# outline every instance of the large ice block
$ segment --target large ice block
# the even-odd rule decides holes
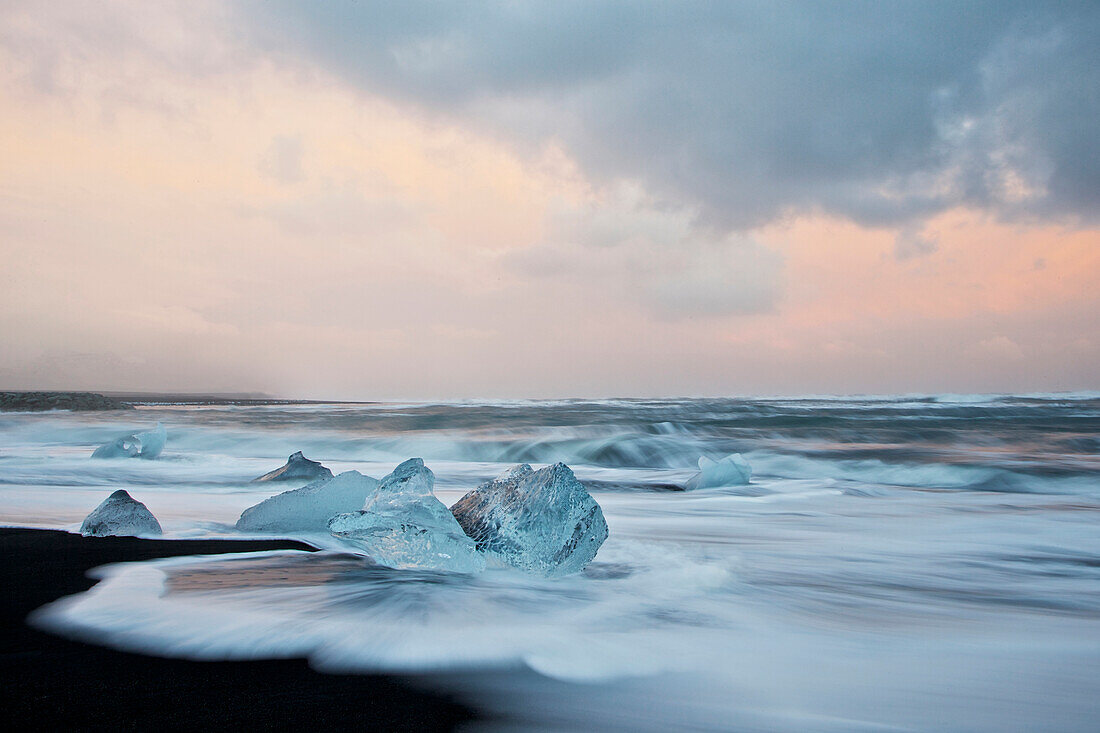
[[[476,541],[479,550],[506,563],[522,569],[548,576],[566,575],[580,571],[593,559],[608,535],[608,528],[600,507],[565,464],[557,463],[536,471],[526,464],[516,466],[495,480],[487,482],[467,494],[452,507],[452,512],[465,532]]]
[[[302,487],[273,496],[245,510],[235,525],[238,530],[252,532],[286,532],[290,531],[327,532],[327,522],[337,514],[358,509],[379,486],[378,480],[353,470],[342,473],[334,477],[318,479]]]
[[[362,510],[338,515],[329,522],[329,528],[333,535],[355,550],[367,555],[380,564],[401,569],[430,569],[469,573],[478,572],[484,568],[485,561],[445,505],[433,495],[434,474],[424,466],[422,459],[413,458],[401,464],[390,474],[383,478],[380,487],[368,500]]]

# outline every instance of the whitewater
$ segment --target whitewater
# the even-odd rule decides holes
[[[245,406],[145,404],[124,412],[0,413],[0,523],[71,530],[115,489],[124,489],[154,512],[168,538],[249,536],[233,529],[241,511],[288,487],[252,482],[299,451],[338,473],[352,469],[379,479],[408,457],[421,457],[436,477],[435,494],[446,504],[517,463],[568,463],[602,508],[611,533],[594,560],[580,575],[549,579],[495,566],[476,576],[369,565],[320,537],[301,537],[323,550],[193,557],[100,567],[94,589],[43,608],[32,622],[70,636],[143,653],[211,660],[305,657],[321,671],[394,673],[428,689],[444,690],[488,714],[483,730],[570,730],[935,731],[1096,730],[1100,706],[1100,393],[1066,394],[335,404]],[[718,459],[739,452],[753,469],[749,485],[683,491],[702,457]],[[159,424],[167,428],[167,443],[157,459],[90,459],[96,446]]]

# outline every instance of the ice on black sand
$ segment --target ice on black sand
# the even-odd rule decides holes
[[[527,464],[516,466],[495,480],[487,482],[467,494],[452,507],[452,512],[466,534],[475,540],[479,550],[512,566],[547,576],[560,576],[579,572],[593,559],[608,535],[608,527],[600,507],[565,464],[558,463],[535,471]]]
[[[433,493],[434,475],[419,458],[412,458],[402,463],[383,479],[378,489],[367,501],[360,511],[346,513],[333,517],[328,526],[333,535],[355,550],[367,555],[380,564],[399,569],[431,569],[475,574],[484,568],[485,561],[447,508]]]
[[[87,536],[128,536],[159,535],[163,532],[158,521],[144,504],[134,499],[123,489],[114,492],[87,516],[80,527],[80,534]]]

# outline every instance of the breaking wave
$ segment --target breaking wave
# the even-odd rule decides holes
[[[0,416],[0,510],[6,523],[72,527],[111,490],[125,488],[154,512],[169,536],[230,536],[240,511],[270,495],[270,485],[249,483],[299,450],[338,472],[353,469],[379,477],[404,458],[421,455],[437,476],[437,494],[446,503],[515,462],[567,462],[602,505],[611,536],[584,574],[550,581],[495,567],[473,576],[390,570],[334,551],[177,559],[103,567],[93,590],[42,608],[33,621],[60,634],[145,653],[206,659],[306,657],[318,668],[407,674],[491,711],[500,727],[516,729],[695,730],[1088,729],[1100,714],[1093,683],[1100,671],[1100,395],[1071,395],[963,395],[735,400],[634,400],[232,407],[147,406],[124,414],[60,413]],[[170,438],[159,460],[89,460],[102,441],[163,422]],[[683,491],[701,456],[718,458],[740,452],[753,468],[749,485]]]

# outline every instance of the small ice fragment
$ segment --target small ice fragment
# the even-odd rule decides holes
[[[452,507],[452,512],[465,532],[476,541],[479,550],[510,565],[547,576],[559,576],[579,572],[592,560],[608,535],[608,528],[600,507],[565,464],[558,463],[536,471],[526,464],[519,465],[468,493]]]
[[[367,555],[380,564],[399,569],[429,569],[469,573],[480,572],[486,563],[445,505],[433,495],[434,474],[424,466],[422,459],[414,458],[402,463],[383,479],[378,489],[367,501],[361,510],[334,516],[328,525],[332,534],[353,548]]]
[[[747,461],[739,454],[731,454],[719,460],[715,461],[704,456],[699,459],[699,473],[692,477],[685,485],[685,489],[689,490],[720,487],[745,485],[750,482],[751,474],[751,468]]]
[[[85,536],[125,536],[160,535],[162,531],[160,524],[144,504],[134,499],[123,489],[114,492],[87,516],[81,525],[80,533]]]
[[[302,452],[298,451],[288,457],[286,464],[281,467],[254,479],[253,482],[281,481],[304,479],[313,480],[321,478],[332,478],[333,474],[331,470],[325,467],[321,463],[305,458]]]
[[[140,452],[140,444],[137,440],[135,435],[131,434],[119,437],[97,448],[92,454],[92,458],[108,459],[111,458],[127,458],[136,457]]]
[[[97,448],[92,454],[92,458],[129,458],[138,457],[148,459],[156,459],[164,449],[167,439],[167,431],[161,423],[157,423],[156,429],[148,431],[123,435]]]
[[[140,449],[138,457],[146,459],[156,459],[164,449],[167,439],[167,434],[166,430],[162,424],[158,422],[154,430],[139,433],[135,436],[140,445]]]
[[[378,480],[353,470],[328,478],[321,478],[302,487],[273,496],[245,510],[235,525],[238,530],[252,532],[275,532],[292,531],[325,532],[329,519],[338,514],[358,509],[379,486]]]

